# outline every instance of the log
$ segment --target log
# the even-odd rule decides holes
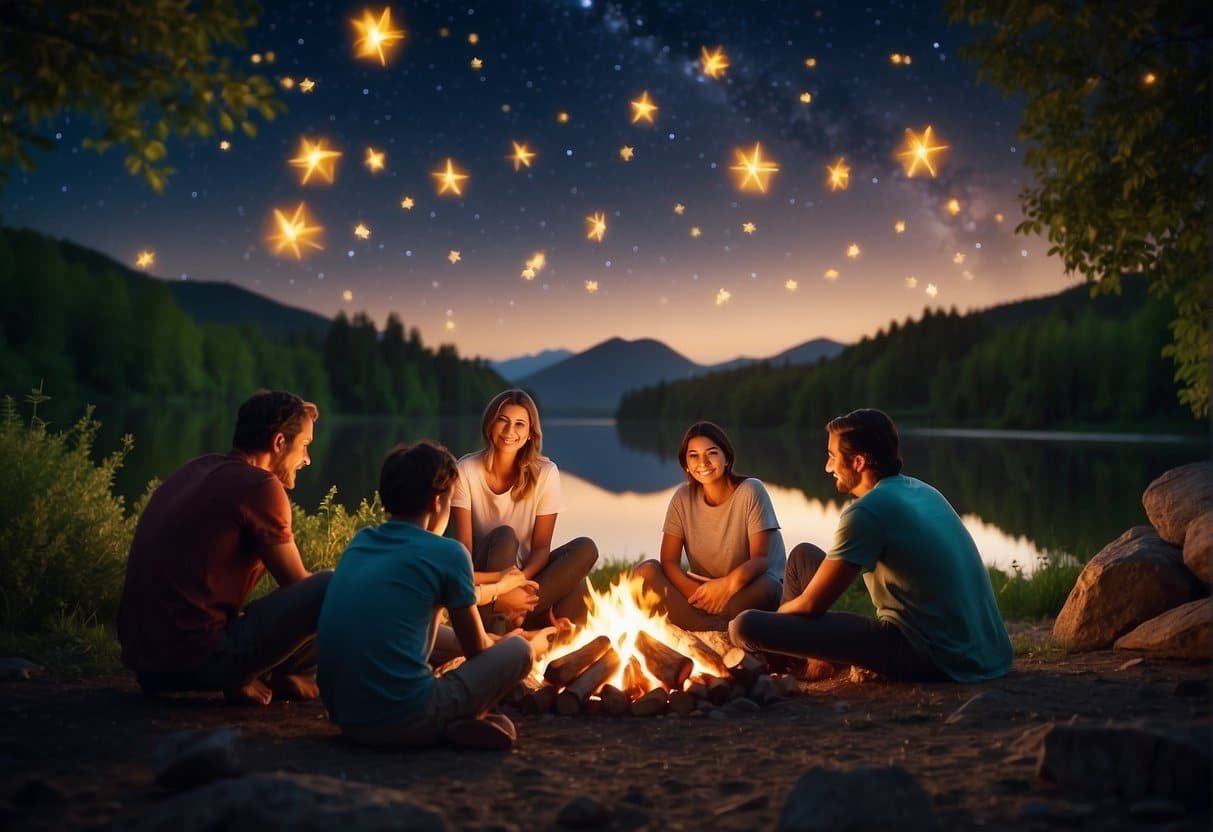
[[[692,660],[642,631],[637,635],[636,642],[637,649],[644,658],[645,665],[658,681],[669,690],[680,690],[690,674],[693,667]]]
[[[740,648],[735,647],[729,650],[722,658],[725,665],[733,679],[740,682],[748,689],[753,680],[763,673],[765,669],[764,663],[754,656]]]
[[[687,716],[696,708],[696,699],[690,694],[680,690],[670,691],[668,699],[669,710],[674,713],[680,716]]]
[[[585,645],[548,663],[543,677],[552,684],[562,688],[580,675],[610,649],[611,643],[609,636],[602,635],[596,638]]]
[[[772,678],[776,688],[783,696],[793,696],[800,693],[800,682],[796,677],[790,674],[782,674]]]
[[[623,688],[631,700],[638,699],[654,687],[653,683],[644,671],[637,658],[632,656],[625,667],[623,677]]]
[[[765,675],[760,675],[754,680],[749,689],[749,697],[761,705],[769,704],[782,698],[780,692],[778,691],[772,678]]]
[[[684,637],[688,651],[694,660],[705,668],[707,672],[717,676],[727,676],[727,669],[719,653],[693,633],[684,630]]]
[[[614,649],[608,646],[607,651],[581,674],[570,682],[556,698],[556,711],[562,715],[574,715],[580,712],[584,703],[612,676],[619,667],[620,659]]]
[[[711,676],[703,676],[703,683],[707,688],[707,699],[714,705],[721,705],[733,698],[733,683],[730,679]]]
[[[666,691],[662,688],[656,687],[631,703],[629,710],[632,716],[653,716],[664,712],[667,705]]]
[[[701,681],[697,681],[687,685],[686,692],[698,700],[707,700],[708,696],[708,686]]]
[[[545,684],[524,696],[517,704],[520,710],[525,714],[533,715],[550,713],[557,696],[557,690],[553,685]]]
[[[608,684],[602,687],[598,694],[601,700],[603,709],[606,713],[612,716],[620,716],[628,712],[630,700],[624,692],[615,686]]]

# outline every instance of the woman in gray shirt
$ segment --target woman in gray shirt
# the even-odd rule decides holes
[[[690,631],[726,630],[730,620],[745,609],[774,610],[779,604],[786,553],[777,517],[762,481],[734,473],[735,451],[723,429],[709,421],[693,423],[680,442],[678,457],[689,481],[678,488],[671,500],[665,520],[659,561],[650,559],[637,565],[633,571],[660,600],[672,623]],[[689,571],[681,566],[684,549],[689,563]]]

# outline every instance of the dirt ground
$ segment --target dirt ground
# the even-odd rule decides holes
[[[1208,813],[1146,820],[1125,801],[1069,792],[1037,780],[1032,760],[1012,752],[1015,739],[1032,726],[1079,717],[1210,727],[1209,664],[1149,659],[1124,667],[1133,654],[1105,651],[1070,657],[1048,651],[1019,657],[1010,676],[984,685],[855,683],[845,674],[803,687],[803,694],[752,713],[716,718],[519,717],[519,742],[510,753],[473,752],[445,747],[423,752],[391,753],[363,750],[342,740],[318,703],[276,703],[266,708],[225,706],[216,697],[154,702],[141,696],[130,678],[44,679],[0,684],[0,828],[64,830],[127,824],[167,796],[152,782],[151,755],[160,737],[180,730],[232,726],[242,729],[242,758],[248,770],[316,773],[400,789],[417,803],[441,812],[455,829],[547,829],[570,799],[587,794],[611,810],[611,827],[619,829],[773,829],[790,788],[808,767],[903,766],[931,794],[938,817],[947,829],[989,828],[1210,829]],[[953,725],[944,722],[959,706],[981,691],[992,692]]]

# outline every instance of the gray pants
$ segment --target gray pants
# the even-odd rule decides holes
[[[419,747],[433,744],[441,738],[447,725],[458,720],[478,717],[494,705],[530,673],[533,661],[530,644],[518,635],[504,639],[453,670],[437,678],[430,699],[420,711],[397,724],[368,726],[342,726],[343,733],[354,741],[371,746]]]
[[[197,667],[188,671],[136,674],[141,688],[149,694],[179,691],[224,691],[237,689],[269,674],[310,675],[316,671],[315,634],[321,607],[332,571],[322,570],[291,586],[280,588],[249,604],[227,624],[214,651]]]
[[[659,560],[645,560],[633,568],[633,575],[642,579],[646,589],[654,593],[673,624],[687,630],[696,631],[723,631],[728,629],[729,621],[745,610],[754,609],[772,610],[777,607],[780,595],[780,584],[767,574],[762,574],[733,595],[720,615],[712,615],[694,607],[666,577]]]
[[[557,617],[567,617],[578,625],[585,622],[587,614],[588,575],[598,558],[597,546],[589,538],[579,537],[551,551],[549,562],[533,579],[539,584],[538,604],[523,622],[524,629],[536,629],[548,624],[548,611],[552,609]],[[510,526],[501,526],[494,529],[476,544],[472,555],[475,571],[504,571],[516,565],[519,543],[515,531]]]
[[[821,659],[832,663],[857,665],[892,679],[919,681],[943,680],[947,678],[927,656],[917,651],[894,624],[847,612],[829,612],[816,616],[750,611],[741,614],[731,622],[729,630],[732,643],[751,651]],[[783,601],[800,596],[825,558],[825,553],[813,544],[801,543],[789,553],[785,575]]]

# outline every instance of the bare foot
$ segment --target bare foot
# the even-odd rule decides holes
[[[800,678],[806,681],[812,682],[821,681],[833,677],[836,672],[836,668],[831,663],[821,660],[813,658],[807,658],[806,662]]]
[[[273,698],[273,690],[258,678],[241,687],[228,689],[224,691],[225,700],[230,704],[246,705],[250,704],[267,706]]]
[[[279,700],[294,701],[315,700],[319,695],[318,685],[312,677],[308,676],[275,673],[270,676],[270,686]]]

